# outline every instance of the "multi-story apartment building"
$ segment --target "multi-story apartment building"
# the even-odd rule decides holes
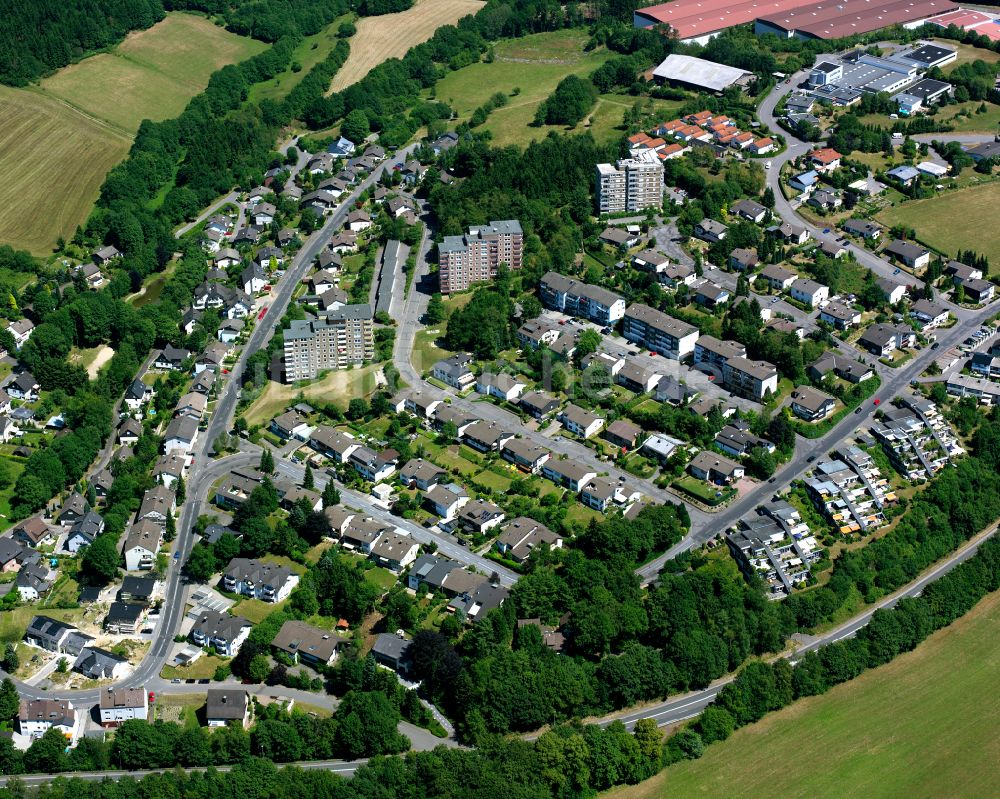
[[[747,354],[746,347],[737,341],[722,340],[707,334],[703,334],[697,340],[694,352],[694,364],[708,364],[721,369],[730,358],[745,358]]]
[[[728,359],[722,367],[723,381],[727,389],[735,394],[761,401],[769,394],[774,394],[777,390],[778,378],[777,369],[771,364],[764,361],[754,361],[741,357],[734,357]]]
[[[610,163],[598,164],[596,168],[596,181],[597,209],[599,214],[639,211],[649,208],[658,208],[662,206],[663,199],[663,167],[661,163],[632,159],[621,159],[613,167]]]
[[[670,358],[680,359],[693,352],[699,335],[698,329],[692,325],[669,316],[645,304],[633,303],[625,312],[622,331],[625,338],[643,347]]]
[[[488,226],[471,227],[465,236],[446,236],[438,247],[440,292],[444,294],[465,290],[474,283],[490,280],[496,277],[499,266],[503,264],[514,270],[521,269],[523,252],[523,232],[517,220],[491,221]]]
[[[375,359],[373,317],[371,306],[364,305],[346,305],[331,311],[325,318],[317,320],[294,320],[284,334],[284,358],[287,382],[315,378],[321,371],[329,369],[341,369]]]
[[[624,316],[626,304],[624,298],[617,294],[601,287],[585,283],[550,270],[543,277],[540,284],[540,297],[543,303],[549,307],[576,316],[583,317],[602,325],[613,325]]]

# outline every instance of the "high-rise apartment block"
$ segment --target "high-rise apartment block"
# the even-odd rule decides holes
[[[518,220],[491,221],[488,226],[471,227],[465,236],[447,236],[439,246],[439,278],[441,294],[447,294],[465,290],[475,283],[495,279],[499,265],[506,264],[512,271],[522,267],[523,247],[523,233]]]
[[[634,159],[621,159],[613,166],[608,163],[596,165],[596,176],[597,209],[599,214],[607,214],[638,211],[662,207],[663,185],[663,167],[661,163]]]
[[[345,305],[329,312],[324,318],[313,320],[294,320],[284,332],[284,358],[287,382],[316,378],[322,370],[339,369],[373,360],[375,356],[372,309],[368,304],[358,305]]]

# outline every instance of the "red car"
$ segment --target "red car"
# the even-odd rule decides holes
[[[265,306],[261,311],[258,316],[258,321],[262,320],[266,314],[269,308],[268,306]]]
[[[879,406],[880,404],[880,399],[878,398],[876,398],[873,403],[875,406]]]
[[[154,704],[156,699],[156,696],[155,692],[150,691],[148,697],[149,704]]]

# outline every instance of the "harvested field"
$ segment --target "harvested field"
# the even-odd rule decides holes
[[[359,81],[373,68],[388,59],[401,57],[412,47],[429,39],[440,26],[457,22],[461,17],[475,13],[485,4],[477,0],[419,0],[412,8],[399,13],[363,18],[357,22],[357,34],[350,39],[351,51],[348,60],[333,79],[330,91],[339,91]]]

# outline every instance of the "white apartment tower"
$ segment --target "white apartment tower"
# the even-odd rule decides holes
[[[598,164],[596,168],[596,183],[597,207],[599,214],[641,211],[650,208],[662,207],[663,167],[661,163],[634,159],[621,159],[613,166],[609,164]]]

